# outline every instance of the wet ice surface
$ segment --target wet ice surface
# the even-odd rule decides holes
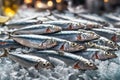
[[[116,53],[118,57],[118,58],[113,59],[109,60],[103,61],[96,60],[95,62],[96,66],[97,64],[98,70],[90,70],[84,71],[73,69],[70,65],[69,67],[61,66],[56,66],[53,70],[47,69],[43,69],[39,70],[39,71],[32,67],[31,68],[27,68],[27,69],[20,66],[18,63],[12,62],[12,60],[6,57],[7,58],[1,58],[0,61],[0,80],[119,80],[120,78],[120,55],[119,53],[120,51],[117,51]],[[19,53],[21,52],[20,50],[22,49],[17,49],[15,53]],[[21,17],[24,17],[29,14],[28,13],[24,13],[27,15],[21,15]],[[31,14],[28,15],[31,16],[32,12]],[[2,30],[0,27],[0,31]],[[3,34],[2,38],[4,36]]]
[[[61,66],[57,66],[53,69],[52,70],[48,69],[45,69],[37,70],[33,67],[29,68],[25,68],[21,67],[18,63],[13,62],[12,60],[7,57],[5,58],[1,58],[0,61],[0,80],[118,80],[120,77],[120,57],[119,59],[120,55],[118,50],[116,53],[118,56],[119,57],[114,59],[103,61],[96,60],[95,62],[96,66],[97,64],[98,70],[90,70],[84,71],[73,69],[70,65],[69,67]],[[21,53],[21,49],[19,48],[15,50],[14,53]]]

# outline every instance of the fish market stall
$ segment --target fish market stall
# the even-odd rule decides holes
[[[108,0],[92,0],[89,2],[90,0],[45,0],[22,0],[24,1],[16,0],[0,0],[4,4],[0,4],[3,8],[1,9],[0,22],[0,80],[118,80],[120,77],[120,53],[119,55],[120,49],[120,14],[119,16],[120,11],[118,3],[113,2]],[[104,3],[104,9],[100,8]],[[93,10],[93,6],[97,7]],[[116,5],[117,8],[112,6]],[[118,2],[120,1],[115,0]],[[101,3],[98,5],[96,4]]]

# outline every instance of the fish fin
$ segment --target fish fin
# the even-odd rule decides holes
[[[78,42],[79,40],[80,42],[82,38],[79,34],[77,37]]]
[[[4,52],[1,56],[0,54],[0,58],[3,57],[7,57],[9,53],[8,49],[4,49],[3,48]]]
[[[34,66],[36,70],[37,68],[38,70],[39,63],[38,63]]]
[[[61,45],[60,50],[64,50],[65,46],[64,48],[64,44],[62,44],[62,47]]]
[[[111,40],[115,42],[117,41],[117,36],[115,35],[113,36],[112,36]]]
[[[73,28],[74,27],[70,24],[68,27],[69,30],[72,30]]]
[[[99,59],[99,58],[97,54],[99,52],[96,52],[92,57],[92,59]]]
[[[51,31],[49,27],[46,29],[47,34],[48,33],[52,32]]]
[[[78,64],[81,62],[77,61],[79,62],[76,62],[73,66],[74,69],[80,69],[80,65]]]

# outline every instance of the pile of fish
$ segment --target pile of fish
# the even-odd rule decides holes
[[[93,62],[97,59],[98,60],[104,61],[110,59],[116,58],[117,56],[115,53],[115,51],[119,50],[119,46],[118,43],[120,40],[120,29],[115,27],[110,23],[106,20],[98,16],[91,15],[87,14],[77,14],[73,16],[67,16],[63,14],[60,14],[53,12],[49,14],[51,15],[41,16],[39,15],[27,18],[11,21],[5,22],[7,23],[2,24],[3,30],[1,30],[0,39],[0,47],[3,52],[0,57],[5,57],[7,56],[12,60],[20,64],[21,66],[26,67],[34,67],[37,69],[45,68],[47,69],[51,69],[57,66],[58,65],[62,64],[61,61],[65,63],[67,66],[71,66],[75,69],[84,70],[94,70],[98,69],[96,64]],[[27,51],[23,50],[20,54],[16,53],[12,53],[13,50],[19,48],[26,48],[26,47],[30,49]]]

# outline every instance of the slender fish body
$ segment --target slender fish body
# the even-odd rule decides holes
[[[38,56],[40,56],[40,57],[44,55],[45,56],[53,57],[61,60],[65,62],[65,64],[66,62],[68,66],[70,63],[73,67],[73,68],[77,69],[86,70],[91,70],[96,69],[98,68],[94,65],[96,64],[94,64],[87,59],[84,58],[80,56],[66,52],[60,51],[46,50],[42,51],[38,51],[30,52],[30,54]]]
[[[83,31],[85,32],[77,31],[61,31],[61,32],[53,34],[48,35],[51,36],[63,39],[71,41],[75,42],[73,41],[78,42],[76,41],[80,42],[84,42],[98,39],[100,36],[95,33],[91,31],[92,32],[88,31]]]
[[[47,60],[43,58],[36,56],[24,54],[16,54],[10,53],[8,56],[9,58],[18,63],[22,66],[25,67],[35,67],[36,69],[47,68],[48,69],[49,68],[53,68],[53,65]]]
[[[84,29],[85,25],[83,24],[81,24],[77,22],[71,21],[61,20],[59,21],[47,21],[42,23],[45,24],[49,24],[59,26],[63,29],[61,30],[73,30]]]
[[[105,37],[115,42],[118,41],[116,42],[120,41],[119,36],[120,38],[120,35],[118,34],[114,31],[109,30],[105,29],[92,29],[92,31],[93,31],[100,35],[101,36]]]
[[[25,21],[14,21],[5,23],[6,26],[8,26],[8,28],[19,28],[30,25],[39,24],[42,22],[38,20],[27,20]]]
[[[79,17],[84,19],[88,20],[102,24],[104,26],[109,26],[109,23],[105,20],[104,19],[99,17],[99,16],[90,15],[82,14],[78,14]]]
[[[29,47],[40,49],[47,49],[57,45],[57,41],[56,41],[50,37],[39,35],[11,35],[11,38],[22,45]]]
[[[11,39],[7,39],[9,40],[0,40],[0,48],[16,48],[21,47],[23,46]]]
[[[56,26],[47,24],[40,24],[38,25],[34,25],[25,27],[18,29],[12,30],[11,32],[15,34],[48,34],[58,32],[62,30],[61,27]]]
[[[86,51],[74,53],[77,55],[83,56],[84,58],[89,59],[95,60],[96,59],[103,61],[110,59],[116,58],[118,56],[112,51],[106,51],[98,49],[92,49],[88,48]]]

